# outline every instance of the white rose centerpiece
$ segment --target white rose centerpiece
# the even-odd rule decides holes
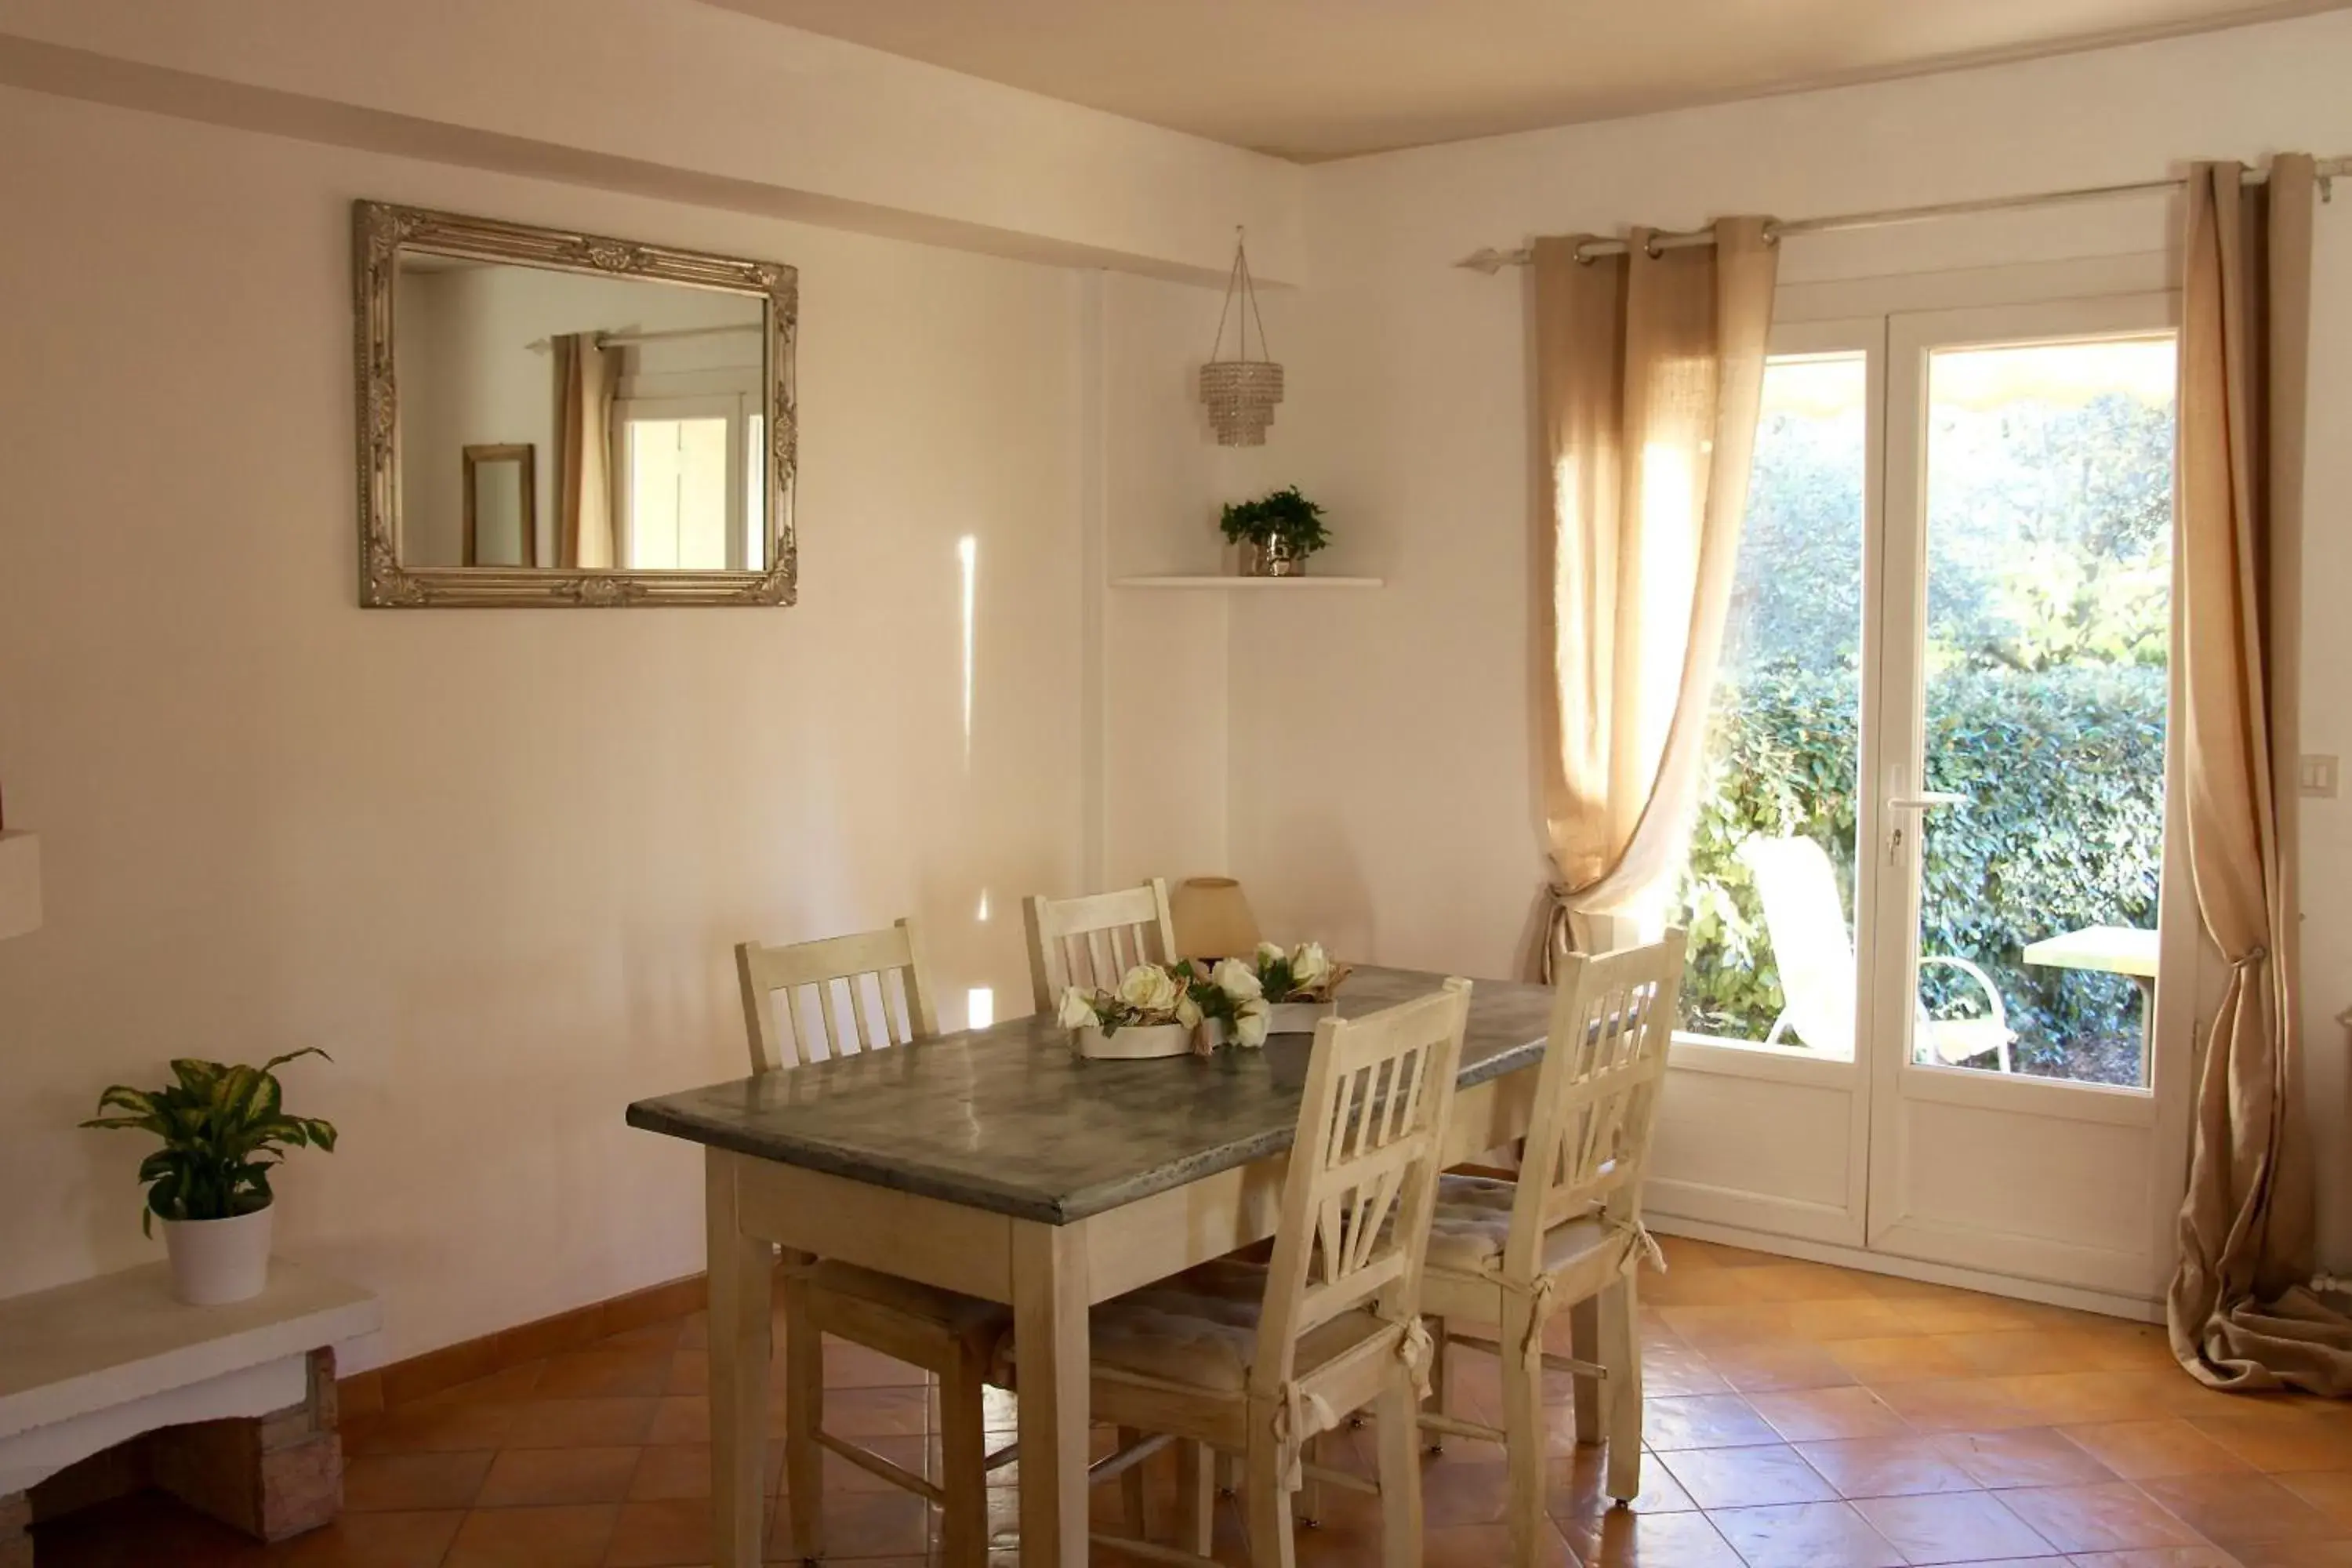
[[[1134,1058],[1185,1055],[1192,1049],[1192,1037],[1202,1016],[1192,994],[1193,980],[1188,966],[1139,964],[1122,975],[1114,992],[1066,986],[1055,1007],[1056,1022],[1073,1031],[1073,1048],[1084,1058]]]
[[[1271,942],[1260,943],[1255,957],[1255,976],[1270,1011],[1270,1033],[1311,1033],[1320,1019],[1336,1015],[1335,993],[1349,973],[1346,966],[1332,963],[1320,942],[1307,942],[1287,951]]]

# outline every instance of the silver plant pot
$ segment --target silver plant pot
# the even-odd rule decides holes
[[[1265,577],[1291,577],[1306,575],[1307,555],[1286,541],[1277,539],[1263,543],[1251,543],[1244,546],[1243,563],[1244,575]]]

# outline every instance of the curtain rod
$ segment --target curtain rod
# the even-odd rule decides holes
[[[656,331],[598,332],[595,336],[599,346],[625,345],[763,331],[763,323],[751,322],[695,328]],[[552,350],[553,338],[542,338],[524,345],[530,352],[545,353]]]
[[[599,342],[604,344],[629,344],[760,332],[763,331],[762,323],[749,322],[697,328],[654,331],[605,332],[598,335]]]
[[[1795,236],[1877,228],[1990,212],[2151,194],[2182,188],[2184,178],[2163,179],[1864,212],[1766,224],[1766,237],[1772,241]],[[1453,265],[1491,276],[1505,267],[1528,266],[1534,258],[1531,246],[1506,251],[1485,247]],[[1658,233],[1651,242],[1654,250],[1699,247],[1715,243],[1712,227],[1695,231]],[[2322,200],[2332,200],[2332,179],[2339,174],[2352,174],[2352,156],[2318,160],[2315,165]],[[1575,252],[1578,260],[1627,253],[1630,245],[1624,240],[1599,238],[1580,244]],[[2249,176],[2256,184],[2267,176],[2258,169]]]

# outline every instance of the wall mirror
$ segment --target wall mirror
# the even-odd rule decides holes
[[[636,605],[692,604],[790,605],[795,596],[796,560],[792,507],[796,447],[793,362],[797,274],[791,267],[362,201],[355,205],[362,604],[374,607]]]

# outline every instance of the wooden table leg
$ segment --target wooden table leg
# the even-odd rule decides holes
[[[706,1157],[706,1216],[709,1277],[709,1335],[712,1500],[711,1553],[714,1568],[758,1568],[762,1557],[767,1385],[772,1353],[772,1258],[768,1243],[740,1232],[735,1176],[742,1157],[711,1147]]]
[[[1088,1560],[1087,1470],[1090,1415],[1087,1259],[1084,1226],[1019,1222],[1012,1229],[1012,1253],[1020,1461],[1021,1560],[1025,1568],[1084,1568]]]

